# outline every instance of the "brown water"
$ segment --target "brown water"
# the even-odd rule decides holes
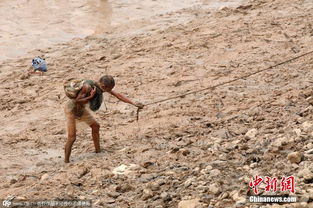
[[[45,48],[54,44],[68,41],[77,37],[85,37],[89,35],[98,34],[108,31],[114,26],[138,19],[151,17],[156,15],[202,4],[209,5],[213,8],[217,8],[221,6],[241,2],[240,0],[233,0],[229,1],[223,0],[126,0],[27,0],[0,0],[0,60],[18,57],[24,55],[26,52],[34,49]]]
[[[101,32],[110,25],[112,13],[111,5],[106,1],[101,0],[97,1],[75,0],[0,0],[0,12],[1,16],[0,21],[0,47],[1,59],[10,58],[22,55],[29,50],[49,46],[55,43],[58,43],[69,40],[75,37],[83,37],[97,32]]]

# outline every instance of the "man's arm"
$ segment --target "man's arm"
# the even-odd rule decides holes
[[[112,90],[110,91],[109,92],[109,93],[117,98],[122,101],[126,103],[132,104],[133,105],[141,109],[145,106],[144,105],[138,102],[135,103],[129,99],[125,96],[119,93],[115,92]]]
[[[82,89],[80,91],[77,96],[75,100],[76,103],[86,103],[91,99],[93,98],[96,93],[96,87],[92,88],[88,85],[83,85]],[[87,95],[90,94],[89,96]]]

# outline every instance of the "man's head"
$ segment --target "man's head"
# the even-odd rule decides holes
[[[113,77],[109,75],[104,75],[106,76],[102,76],[99,81],[99,84],[102,91],[109,92],[114,88],[115,84],[114,78]]]

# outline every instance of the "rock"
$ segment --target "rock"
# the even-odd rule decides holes
[[[300,163],[302,159],[302,155],[298,152],[293,152],[289,154],[288,155],[287,157],[288,159],[291,163],[296,163],[296,164]]]
[[[207,166],[199,172],[202,174],[209,174],[213,168],[211,165],[209,165]]]
[[[170,150],[172,151],[168,151],[171,153],[175,153],[178,152],[180,148],[176,147]]]
[[[38,130],[37,129],[37,128],[33,126],[34,127],[30,127],[29,130],[34,131]]]
[[[305,121],[302,125],[303,130],[307,132],[310,131],[312,131],[313,129],[313,124],[311,122]]]
[[[139,168],[140,169],[138,165],[134,164],[131,164],[128,166],[124,164],[121,165],[113,169],[112,173],[114,174],[121,175],[127,175],[134,172],[136,169],[136,172]]]
[[[225,160],[214,160],[216,161],[212,161],[211,164],[211,165],[216,166],[220,166],[225,165],[229,162]]]
[[[309,149],[311,150],[308,150],[304,153],[309,154],[313,154],[313,149]]]
[[[16,183],[18,181],[14,178],[10,180],[10,183],[11,185]]]
[[[114,60],[119,58],[123,55],[121,54],[116,54],[112,56],[113,61]]]
[[[61,129],[57,130],[56,129],[53,133],[52,131],[52,135],[62,135],[66,133],[65,129]]]
[[[153,181],[154,182],[150,182],[148,187],[153,191],[157,191],[160,190],[160,186],[157,182]]]
[[[308,208],[308,203],[306,202],[300,202],[302,203],[297,203],[293,204],[293,207],[296,208]]]
[[[78,198],[81,200],[87,200],[85,196],[79,196]],[[95,190],[97,191],[99,190]],[[96,193],[97,193],[98,192],[96,192]]]
[[[209,189],[209,187],[204,185],[198,185],[197,187],[198,191],[202,193],[206,193]]]
[[[252,129],[250,129],[245,135],[246,138],[251,139],[255,139],[256,136],[258,132],[258,130],[254,128]]]
[[[219,138],[223,139],[227,139],[229,138],[229,134],[227,129],[220,129],[212,133],[213,136]]]
[[[194,199],[190,200],[184,200],[179,202],[178,204],[178,208],[198,208],[196,207],[201,206],[200,200],[198,199]]]
[[[301,135],[301,131],[302,133],[301,129],[294,129],[294,131],[299,138]]]
[[[48,177],[49,179],[49,174],[46,173],[42,175],[40,180],[43,181],[47,179]]]
[[[211,184],[209,187],[209,191],[215,195],[219,195],[222,191],[219,185],[215,184]]]
[[[121,194],[117,192],[113,191],[111,191],[107,193],[108,196],[114,198],[116,198],[120,196]]]
[[[166,180],[164,178],[160,178],[157,183],[158,183],[159,186],[161,186],[165,184],[166,184]]]
[[[309,96],[311,97],[306,98],[307,102],[312,105],[313,105],[313,96]]]
[[[212,169],[214,170],[210,171],[210,176],[213,177],[219,176],[221,173],[221,171],[217,169]]]
[[[200,171],[200,167],[196,167],[196,169],[195,167],[193,171],[196,173],[198,173]]]
[[[131,171],[139,171],[141,169],[139,165],[135,164],[130,164],[128,169]]]
[[[190,151],[186,149],[182,150],[182,155],[185,156],[189,155],[190,153]]]
[[[100,60],[103,61],[101,60],[106,60],[107,57],[106,56],[102,56],[98,59]]]
[[[304,183],[309,184],[313,183],[313,174],[311,171],[310,173],[306,173],[303,175],[304,181]]]
[[[242,196],[240,196],[239,191],[234,191],[231,193],[231,197],[236,203],[236,207],[240,207],[244,205],[246,202],[246,198]]]
[[[230,9],[226,6],[222,6],[217,9],[220,11],[226,11]]]
[[[30,76],[30,74],[28,73],[24,73],[26,74],[22,74],[19,78],[19,79],[24,80],[29,78]]]
[[[133,189],[134,188],[130,185],[126,183],[127,184],[118,185],[115,190],[116,192],[123,193],[127,192]]]
[[[45,164],[44,162],[37,162],[36,165],[37,167],[42,166],[46,165]]]
[[[93,204],[93,205],[98,206],[101,204],[102,206],[103,204],[100,199],[98,200],[96,200]]]
[[[78,186],[79,187],[83,185],[84,181],[82,179],[74,178],[71,180],[71,184],[75,186]]]
[[[148,167],[153,165],[155,163],[149,161],[142,163],[142,165],[141,166],[145,168],[149,168]]]
[[[140,182],[145,183],[149,182],[156,178],[157,176],[154,174],[142,174],[139,179]]]
[[[210,204],[211,200],[215,198],[215,196],[210,194],[204,193],[201,197],[200,203],[201,202],[205,204]]]
[[[303,147],[305,147],[305,149],[309,150],[313,149],[313,143],[309,143]],[[313,137],[313,132],[309,135],[312,137]]]
[[[219,198],[220,200],[225,199],[228,197],[229,197],[229,196],[228,192],[225,192],[221,194]]]
[[[271,144],[272,146],[280,148],[285,145],[289,143],[290,143],[294,142],[293,138],[288,139],[285,137],[280,137],[278,138],[273,140]]]
[[[184,187],[187,188],[191,185],[192,185],[195,180],[194,178],[191,178],[187,179],[184,183]]]
[[[104,201],[106,202],[104,203],[111,204],[115,203],[116,200],[112,198],[110,198]],[[102,204],[101,203],[101,202],[100,201],[99,205],[104,205]]]
[[[172,200],[172,197],[166,192],[162,192],[160,196],[164,202],[167,202]]]
[[[84,176],[88,173],[90,172],[88,168],[84,167],[82,168],[77,172],[78,176],[78,178],[82,178]]]
[[[252,169],[256,168],[258,165],[259,167],[258,163],[252,163],[252,165],[251,163],[249,167]]]
[[[127,168],[127,166],[123,164],[115,168],[114,169],[112,172],[115,174],[124,174]]]
[[[17,180],[18,182],[25,181],[25,179],[28,177],[26,175],[22,174],[20,174],[17,178]]]
[[[313,190],[311,189],[309,190],[308,191],[308,192],[310,199],[313,199]]]
[[[145,189],[143,190],[142,199],[145,200],[146,200],[154,196],[153,191],[150,189]]]
[[[300,178],[305,178],[303,177],[311,174],[312,174],[312,171],[307,168],[303,168],[305,169],[301,169],[298,173],[297,176]]]

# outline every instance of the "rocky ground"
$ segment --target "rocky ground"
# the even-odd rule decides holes
[[[155,21],[141,20],[114,29],[104,35],[78,39],[46,49],[34,51],[23,58],[13,61],[5,61],[0,64],[1,95],[0,110],[1,157],[0,172],[0,198],[11,196],[27,200],[78,199],[92,200],[93,207],[178,207],[182,208],[205,207],[313,207],[313,143],[313,105],[313,54],[309,54],[293,61],[241,80],[209,90],[146,106],[136,122],[136,109],[105,94],[106,102],[95,115],[100,124],[102,152],[95,155],[89,128],[81,124],[74,147],[70,164],[64,164],[63,148],[66,140],[66,132],[63,107],[67,99],[64,94],[62,83],[66,78],[77,77],[96,79],[106,73],[114,76],[117,83],[115,90],[146,104],[222,83],[252,73],[288,59],[310,51],[313,40],[312,16],[313,6],[312,1],[273,0],[253,0],[236,7],[224,7],[214,11],[205,7],[194,7],[158,16]],[[289,204],[252,204],[245,199],[253,192],[248,183],[256,176],[281,178],[293,175],[296,179],[296,195],[301,202]],[[42,76],[27,76],[25,70],[30,66],[31,56],[44,54],[49,66],[49,72]],[[185,21],[168,21],[172,16]]]

